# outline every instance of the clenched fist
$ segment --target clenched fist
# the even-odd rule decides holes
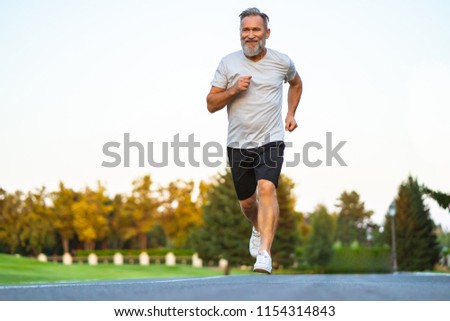
[[[240,77],[239,77],[237,82],[233,85],[232,89],[235,94],[237,94],[239,93],[247,90],[250,84],[250,79],[251,81],[252,76],[242,76]]]
[[[285,129],[290,132],[291,132],[297,128],[298,126],[296,121],[294,117],[290,115],[287,115],[285,121]]]

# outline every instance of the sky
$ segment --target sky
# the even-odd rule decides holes
[[[325,148],[310,151],[309,160],[325,160],[326,132],[331,133],[333,147],[342,141],[346,142],[338,153],[348,166],[342,166],[336,161],[313,168],[301,164],[283,170],[296,184],[297,210],[310,213],[320,202],[333,211],[338,196],[345,191],[358,191],[368,210],[374,210],[373,220],[380,225],[401,184],[410,174],[432,189],[450,193],[450,95],[450,4],[446,1],[372,1],[354,0],[332,1],[196,1],[1,1],[0,7],[0,186],[10,192],[15,190],[30,191],[45,185],[48,190],[56,190],[60,180],[73,189],[95,187],[98,181],[104,182],[110,194],[131,192],[131,181],[149,173],[156,184],[164,185],[176,179],[206,180],[225,168],[225,155],[210,159],[219,163],[215,168],[202,163],[205,145],[218,143],[225,148],[227,132],[226,109],[210,115],[206,108],[206,98],[212,78],[221,58],[231,52],[240,50],[238,14],[248,7],[257,7],[269,16],[271,33],[266,46],[287,54],[294,62],[303,82],[303,95],[296,114],[298,129],[285,135],[285,140],[293,145],[286,150],[286,160],[291,160],[309,142],[318,142]],[[139,166],[137,147],[130,150],[130,167],[124,167],[124,145],[126,133],[131,141],[142,143],[147,154],[151,142],[156,160],[161,160],[164,142],[168,143],[168,166]],[[201,145],[192,153],[199,166],[189,164],[186,148],[179,154],[186,167],[177,166],[171,144],[177,137],[186,142],[190,134]],[[450,214],[436,205],[434,201],[426,200],[434,221],[450,232]],[[119,143],[122,148],[114,149],[122,157],[120,165],[111,169],[101,164],[113,161],[102,149],[109,142]],[[284,98],[283,117],[287,106]]]

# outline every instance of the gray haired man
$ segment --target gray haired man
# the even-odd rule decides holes
[[[266,47],[266,40],[270,37],[269,17],[255,8],[250,8],[240,13],[240,35],[242,50],[230,54],[222,58],[211,84],[211,89],[207,97],[207,107],[211,114],[227,106],[229,124],[228,128],[227,151],[236,193],[243,213],[253,225],[249,246],[250,254],[257,259],[254,266],[254,272],[272,273],[271,249],[279,216],[279,209],[276,192],[284,156],[284,130],[291,131],[298,127],[294,117],[302,92],[302,82],[291,59],[286,55]],[[282,121],[282,89],[285,82],[289,83],[287,116]]]

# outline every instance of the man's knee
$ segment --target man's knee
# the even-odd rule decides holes
[[[262,197],[268,196],[272,196],[276,195],[276,188],[272,181],[262,179],[258,181],[258,194]]]

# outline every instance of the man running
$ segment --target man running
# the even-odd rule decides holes
[[[212,87],[207,97],[207,107],[211,114],[227,106],[229,124],[228,128],[227,151],[236,193],[243,213],[253,225],[249,246],[250,254],[256,258],[253,271],[271,274],[272,268],[271,250],[279,215],[279,210],[276,191],[283,161],[284,149],[284,130],[292,131],[298,126],[294,117],[302,92],[302,82],[291,59],[286,55],[266,47],[265,44],[271,33],[268,27],[269,17],[256,8],[249,8],[240,13],[240,35],[242,50],[230,54],[222,58],[211,83]],[[283,82],[289,82],[287,115],[283,125],[282,114],[282,96]]]

